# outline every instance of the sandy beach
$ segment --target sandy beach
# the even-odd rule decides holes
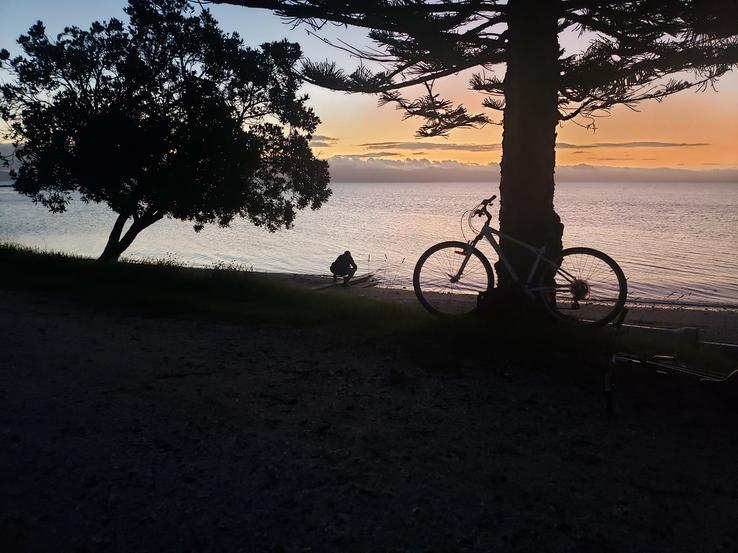
[[[4,452],[0,459],[0,531],[8,551],[499,551],[656,552],[733,551],[738,544],[735,507],[738,496],[736,412],[710,392],[678,379],[649,377],[625,368],[620,377],[616,415],[606,414],[595,362],[580,360],[594,377],[570,380],[552,364],[519,365],[490,354],[485,362],[440,363],[411,357],[391,338],[368,341],[323,328],[282,325],[230,325],[214,322],[143,317],[94,308],[57,294],[0,288],[2,352],[0,378],[0,435]],[[402,292],[368,288],[363,293],[394,295]]]

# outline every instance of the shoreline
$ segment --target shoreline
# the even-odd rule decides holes
[[[638,303],[626,302],[628,312],[623,326],[673,330],[688,327],[698,328],[698,340],[738,346],[738,307],[698,306],[674,304]],[[411,286],[403,288],[382,286],[381,279],[371,279],[367,282],[354,286],[331,286],[331,277],[325,275],[259,272],[255,270],[252,274],[266,280],[282,282],[318,293],[332,293],[342,296],[355,296],[386,302],[420,306]]]
[[[321,303],[320,295],[333,295],[350,299],[364,299],[394,305],[415,317],[429,316],[418,302],[411,285],[403,286],[383,278],[381,274],[356,274],[353,286],[334,286],[329,275],[244,270],[239,266],[196,267],[168,262],[161,263],[124,259],[118,267],[125,272],[131,270],[140,274],[139,278],[146,279],[147,271],[183,271],[193,275],[212,276],[219,273],[232,275],[235,279],[250,278],[267,283],[283,285],[308,293],[304,299],[312,297],[308,302]],[[688,327],[698,328],[698,332],[689,334],[696,340],[738,346],[738,310],[730,306],[700,306],[677,304],[634,303],[627,302],[628,313],[624,322],[626,327],[642,327],[661,330],[672,330]],[[90,280],[87,285],[96,286],[94,274],[102,268],[94,259],[50,252],[45,252],[6,244],[0,246],[8,263],[7,283],[14,280],[25,289],[29,279],[40,280],[42,286],[56,287],[60,284],[48,280],[44,275],[56,271],[63,265],[72,286],[80,286],[76,278],[84,272]],[[218,309],[229,309],[227,303],[220,302]],[[340,301],[332,309],[343,309]],[[289,310],[289,302],[280,307]],[[208,309],[205,303],[197,308]]]
[[[738,303],[714,304],[694,302],[671,302],[667,300],[627,299],[627,307],[704,311],[714,311],[718,312],[729,311],[738,312]],[[255,275],[262,275],[266,278],[271,278],[279,280],[292,280],[304,285],[328,283],[332,277],[327,274],[279,272],[260,270],[246,271]],[[413,293],[412,284],[390,284],[383,282],[382,277],[376,277],[370,270],[371,282],[367,287],[375,287],[387,290],[398,290]],[[208,266],[186,266],[191,268],[208,270]],[[367,273],[357,273],[358,276]]]

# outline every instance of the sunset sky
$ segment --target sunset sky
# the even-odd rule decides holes
[[[557,163],[560,167],[580,164],[637,168],[738,169],[738,70],[719,80],[717,91],[698,92],[684,91],[660,103],[653,101],[639,105],[637,113],[623,107],[615,108],[609,117],[599,118],[596,133],[568,122],[558,129]],[[310,102],[322,120],[313,147],[320,157],[351,156],[357,160],[382,159],[396,166],[408,159],[485,165],[500,162],[501,126],[491,125],[479,130],[456,130],[447,138],[416,140],[414,134],[420,122],[416,120],[403,120],[402,114],[389,105],[378,109],[375,97],[343,94],[308,86],[305,91],[312,97]],[[45,22],[51,36],[67,25],[87,26],[91,21],[123,16],[124,0],[26,0],[22,1],[0,0],[0,46],[17,53],[16,38],[38,19]],[[231,6],[211,6],[212,11],[225,30],[239,32],[248,46],[285,38],[301,43],[307,57],[318,60],[332,59],[348,70],[357,62],[344,53],[328,47],[303,28],[292,29],[268,11],[248,9]],[[456,101],[465,103],[471,111],[480,110],[481,95],[467,90],[468,75],[459,75],[438,83],[437,88]],[[362,33],[356,30],[332,27],[327,32],[356,44],[366,43]],[[577,50],[587,45],[584,40],[575,36],[561,37],[564,48]]]

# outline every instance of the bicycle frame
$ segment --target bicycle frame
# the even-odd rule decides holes
[[[576,279],[572,276],[560,268],[558,264],[545,257],[545,246],[538,248],[491,227],[487,220],[478,235],[468,244],[472,247],[476,247],[476,245],[483,237],[487,239],[508,272],[516,283],[521,283],[520,277],[514,269],[512,265],[503,252],[496,238],[498,236],[514,243],[529,251],[535,258],[534,262],[528,275],[526,281],[521,285],[524,292],[529,298],[533,299],[537,293],[547,290],[551,290],[551,287],[531,287],[534,277],[538,269],[542,262],[552,266],[559,273],[566,277],[570,282]],[[457,278],[462,274],[471,255],[471,249],[460,266]],[[554,284],[553,289],[557,287]]]
[[[593,248],[577,247],[564,249],[559,252],[557,247],[547,256],[545,246],[532,245],[490,226],[492,216],[487,209],[497,196],[482,200],[473,210],[467,211],[470,226],[474,228],[472,217],[486,217],[474,238],[465,242],[454,240],[441,242],[427,249],[416,263],[413,275],[413,286],[420,303],[433,314],[453,315],[473,312],[480,307],[484,293],[491,292],[494,285],[494,274],[489,260],[477,247],[483,238],[487,239],[499,259],[497,267],[528,299],[537,300],[557,319],[586,326],[601,326],[615,319],[623,311],[627,297],[627,280],[622,270],[611,257]],[[513,265],[508,247],[515,243],[515,252],[525,258],[527,252],[532,256],[523,263],[525,270]],[[457,294],[452,300],[443,295]],[[476,294],[476,303],[469,298]]]

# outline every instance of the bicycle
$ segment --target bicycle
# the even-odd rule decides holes
[[[595,249],[580,247],[564,249],[557,261],[544,256],[545,248],[537,248],[489,226],[492,217],[487,208],[496,199],[496,195],[479,203],[469,216],[470,227],[476,231],[471,222],[472,218],[486,216],[486,221],[478,233],[470,242],[448,241],[434,245],[422,254],[414,269],[413,286],[420,303],[431,313],[439,315],[456,315],[474,312],[479,308],[480,295],[494,288],[494,272],[488,259],[476,246],[483,237],[487,239],[514,281],[521,286],[523,293],[532,300],[538,298],[550,314],[560,320],[584,326],[603,326],[615,319],[624,307],[627,295],[627,283],[623,271],[611,257]],[[528,250],[535,258],[526,280],[523,283],[495,239],[500,236]],[[537,283],[533,282],[537,274]]]

